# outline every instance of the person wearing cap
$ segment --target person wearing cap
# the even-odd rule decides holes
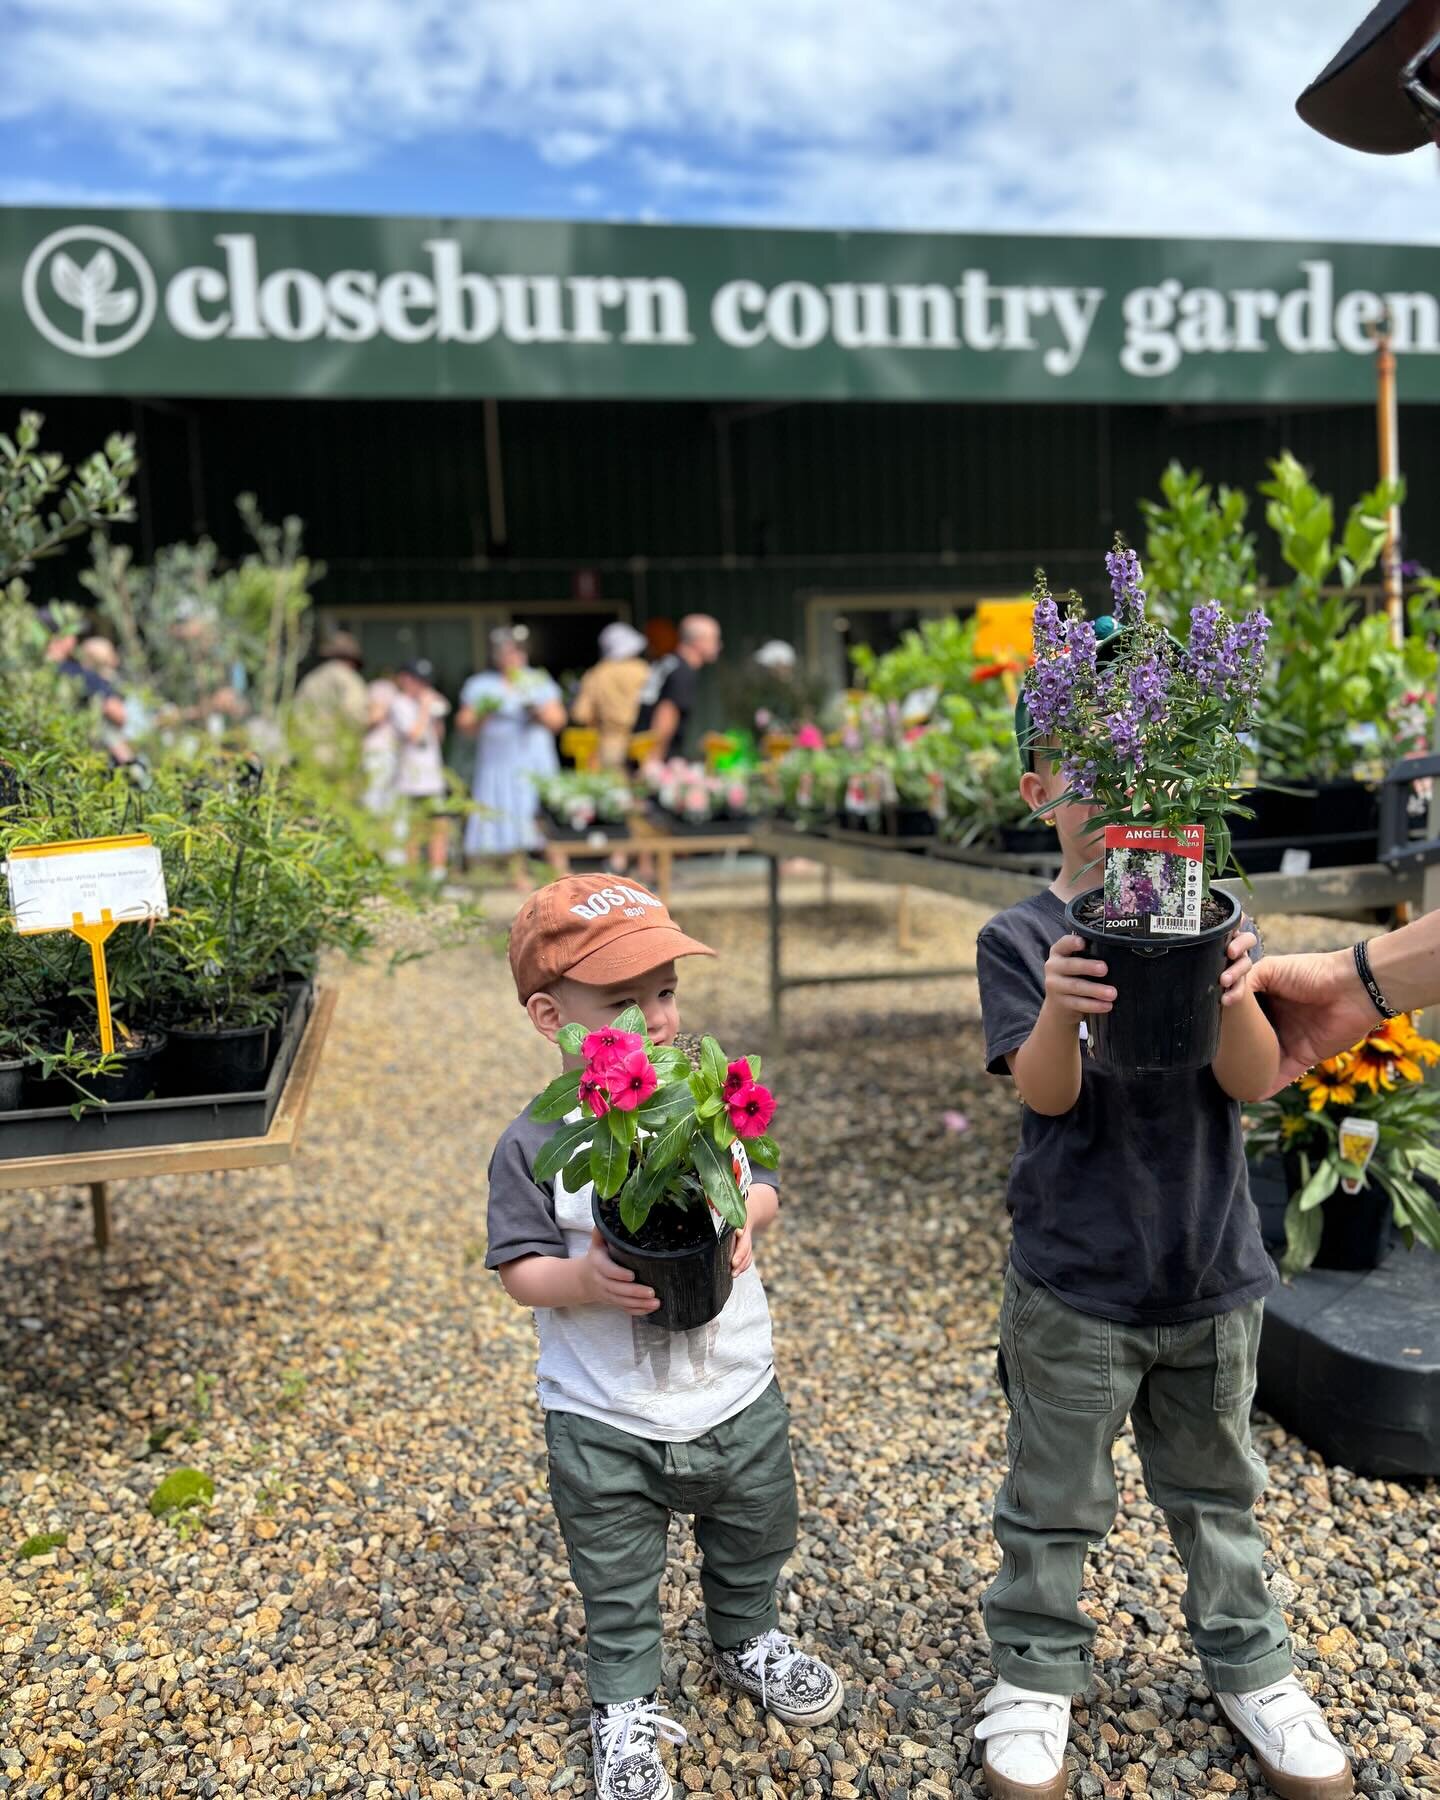
[[[357,766],[361,739],[371,723],[369,690],[361,672],[364,659],[359,641],[349,632],[334,629],[321,640],[318,665],[303,677],[295,691],[291,717],[292,731],[320,768],[331,772],[352,770]]]
[[[1048,810],[1058,833],[1063,865],[1052,886],[994,916],[978,935],[977,966],[988,1072],[1012,1081],[1024,1107],[1007,1196],[1013,1235],[999,1322],[998,1378],[1009,1402],[1008,1470],[993,1512],[1002,1565],[983,1602],[997,1680],[982,1704],[983,1773],[994,1800],[1062,1800],[1071,1697],[1090,1686],[1095,1624],[1078,1604],[1087,1553],[1110,1533],[1118,1504],[1112,1445],[1130,1417],[1149,1495],[1162,1511],[1189,1578],[1183,1606],[1205,1679],[1225,1719],[1251,1742],[1272,1789],[1291,1800],[1339,1800],[1353,1790],[1349,1763],[1317,1706],[1295,1678],[1287,1623],[1265,1584],[1264,1540],[1252,1511],[1266,1481],[1249,1433],[1264,1296],[1276,1281],[1248,1186],[1239,1109],[1279,1061],[1276,1037],[1245,982],[1233,983],[1214,1064],[1196,1071],[1122,1077],[1090,1063],[1081,1036],[1085,1015],[1109,1013],[1115,996],[1106,968],[1066,926],[1065,904],[1094,882],[1096,806],[1065,797],[1070,783],[1033,730],[1022,698],[1016,714],[1025,805]],[[1097,620],[1098,660],[1124,662],[1126,632]],[[1248,973],[1258,940],[1245,919],[1231,947],[1232,968]]]
[[[523,892],[531,885],[525,857],[544,848],[537,824],[538,780],[559,770],[556,737],[565,725],[565,710],[560,688],[548,674],[530,667],[527,630],[523,627],[496,629],[489,635],[493,669],[472,675],[461,690],[457,727],[477,740],[471,795],[483,810],[471,815],[466,822],[465,849],[467,857],[506,855],[512,859],[512,877]]]
[[[642,633],[623,621],[613,621],[598,634],[601,660],[584,675],[570,712],[574,724],[595,728],[599,736],[599,763],[602,768],[623,771],[627,768],[630,741],[639,711],[641,697],[651,670],[645,655],[646,639]]]
[[[443,881],[448,866],[449,824],[438,804],[448,790],[442,751],[446,718],[451,706],[435,686],[434,666],[424,658],[405,664],[397,673],[389,717],[396,739],[395,790],[411,814],[429,821],[424,834],[428,869],[432,881]],[[419,840],[412,840],[410,853],[413,858]]]
[[[596,1790],[601,1800],[671,1800],[659,1745],[686,1735],[661,1709],[661,1587],[671,1513],[693,1513],[709,1632],[719,1678],[793,1726],[820,1725],[840,1710],[844,1687],[824,1662],[800,1652],[779,1626],[774,1583],[796,1543],[797,1507],[786,1406],[776,1383],[768,1304],[753,1258],[753,1238],[774,1220],[779,1201],[773,1173],[749,1187],[746,1229],[734,1240],[732,1295],[716,1320],[691,1332],[672,1333],[647,1319],[658,1299],[609,1257],[592,1219],[592,1188],[569,1193],[561,1179],[536,1180],[534,1160],[556,1126],[535,1121],[529,1108],[501,1134],[490,1163],[486,1267],[497,1270],[511,1299],[534,1309],[552,1499],[585,1607]],[[676,962],[715,952],[681,932],[655,894],[620,876],[564,877],[524,900],[510,933],[509,958],[518,997],[534,1029],[553,1044],[567,1023],[603,1030],[629,1005],[640,1007],[653,1045],[674,1045],[680,1037]]]

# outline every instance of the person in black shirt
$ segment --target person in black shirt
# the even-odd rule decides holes
[[[1232,972],[1216,1062],[1200,1071],[1120,1077],[1090,1060],[1083,1039],[1083,1017],[1111,1010],[1107,970],[1065,926],[1064,904],[1094,882],[1093,806],[1067,805],[1054,812],[1064,861],[1054,885],[994,917],[979,934],[977,961],[989,1072],[1013,1080],[1025,1110],[1007,1192],[1014,1232],[999,1325],[999,1376],[1010,1406],[1009,1467],[993,1513],[1003,1563],[983,1607],[997,1676],[978,1728],[988,1786],[997,1800],[1061,1800],[1071,1696],[1089,1686],[1095,1625],[1077,1604],[1087,1550],[1107,1537],[1118,1505],[1112,1444],[1130,1416],[1150,1497],[1161,1507],[1189,1578],[1183,1605],[1206,1680],[1229,1723],[1249,1740],[1272,1787],[1295,1800],[1337,1800],[1353,1791],[1349,1761],[1293,1672],[1287,1624],[1265,1586],[1262,1537],[1252,1512],[1265,1480],[1248,1428],[1264,1295],[1275,1282],[1248,1189],[1239,1107],[1274,1088],[1280,1047],[1247,981],[1259,941],[1245,920],[1231,946]],[[1038,811],[1067,790],[1043,748],[1020,782],[1025,803]]]
[[[689,756],[688,725],[695,703],[700,669],[715,662],[723,650],[720,624],[710,615],[691,614],[680,621],[677,650],[656,662],[642,693],[635,731],[652,734],[657,739],[654,760],[662,762],[673,756]]]

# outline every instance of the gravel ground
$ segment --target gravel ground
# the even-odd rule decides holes
[[[484,1166],[492,1137],[550,1073],[548,1054],[507,994],[504,965],[474,947],[402,970],[349,972],[300,1157],[289,1169],[119,1184],[109,1263],[96,1267],[84,1197],[61,1191],[0,1196],[0,1794],[12,1797],[347,1794],[406,1797],[590,1792],[580,1610],[546,1498],[529,1321],[482,1269]],[[996,1562],[986,1523],[1004,1442],[992,1353],[1005,1236],[1001,1198],[1014,1106],[981,1069],[970,982],[792,995],[789,1051],[776,1076],[788,1163],[784,1227],[762,1249],[802,1488],[803,1540],[782,1588],[785,1617],[844,1672],[850,1703],[837,1723],[805,1736],[720,1696],[705,1669],[694,1546],[678,1524],[666,1584],[668,1698],[690,1735],[676,1762],[686,1791],[814,1797],[978,1795],[972,1704],[988,1677],[977,1599]],[[1272,1473],[1263,1519],[1303,1669],[1350,1741],[1365,1793],[1440,1793],[1440,1491],[1355,1479],[1262,1419],[1257,1432]],[[1097,1691],[1076,1713],[1073,1790],[1084,1796],[1262,1793],[1256,1769],[1217,1719],[1180,1626],[1178,1569],[1127,1437],[1119,1452],[1123,1509],[1106,1552],[1091,1561],[1085,1602],[1100,1623]],[[685,973],[686,1023],[714,1027],[730,1048],[758,1047],[763,1016],[764,916],[749,885],[682,893],[680,918],[726,953]],[[887,896],[844,888],[832,909],[798,905],[791,940],[797,965],[878,967],[896,959]],[[933,896],[916,896],[913,929],[925,964],[965,961],[979,915]],[[214,1480],[213,1505],[177,1520],[152,1518],[146,1501],[163,1477],[188,1465]],[[1345,928],[1292,920],[1272,926],[1271,947],[1345,940]],[[36,1534],[57,1534],[56,1548],[22,1559]]]

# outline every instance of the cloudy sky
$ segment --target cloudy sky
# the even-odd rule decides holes
[[[876,227],[1440,241],[1440,176],[1436,157],[1362,158],[1321,141],[1298,123],[1292,100],[1348,34],[1369,0],[768,0],[33,0],[0,0],[0,204],[126,204]]]

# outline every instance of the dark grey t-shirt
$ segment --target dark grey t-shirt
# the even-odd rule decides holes
[[[1249,1192],[1238,1105],[1225,1094],[1210,1070],[1120,1078],[1085,1056],[1080,1097],[1067,1113],[1051,1118],[1024,1107],[1019,1146],[1012,1162],[1007,1201],[1013,1222],[1012,1260],[1021,1277],[1043,1285],[1081,1312],[1135,1324],[1176,1323],[1222,1313],[1269,1292],[1275,1281]],[[1006,1058],[1028,1040],[1044,999],[1044,965],[1053,943],[1066,933],[1063,903],[1047,889],[994,917],[980,932],[977,956],[988,1070],[1008,1078]]]

